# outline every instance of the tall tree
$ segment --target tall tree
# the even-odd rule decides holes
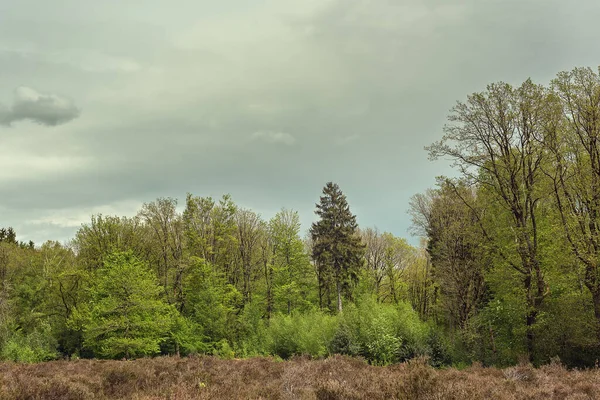
[[[160,344],[168,338],[175,310],[161,299],[161,289],[153,272],[141,261],[130,252],[108,254],[91,288],[91,298],[90,309],[82,314],[76,313],[75,318],[83,321],[85,344],[103,357],[133,357],[157,354],[160,350]]]
[[[15,230],[11,227],[7,228],[0,228],[0,242],[10,243],[17,244],[16,235]]]
[[[176,211],[177,201],[171,198],[160,198],[153,202],[144,204],[138,215],[150,230],[149,251],[151,255],[151,265],[156,266],[159,279],[165,291],[166,297],[170,304],[176,304],[178,309],[182,310],[184,306],[183,283],[188,268],[183,259],[183,229],[182,216]]]
[[[414,228],[420,235],[428,237],[427,250],[431,258],[434,280],[439,284],[444,308],[448,315],[451,327],[465,328],[470,317],[474,314],[484,294],[484,280],[483,269],[486,264],[484,259],[485,251],[477,225],[477,215],[474,210],[465,204],[464,199],[474,207],[476,203],[474,191],[463,185],[451,186],[442,182],[439,189],[413,196],[410,201]],[[455,194],[457,189],[461,195]]]
[[[584,269],[583,282],[591,294],[597,326],[597,334],[600,339],[600,76],[589,68],[577,68],[572,71],[559,73],[557,78],[552,83],[553,91],[559,101],[556,105],[558,109],[555,114],[562,118],[560,128],[548,132],[545,138],[545,144],[555,158],[548,169],[548,174],[552,179],[557,206],[568,242]]]
[[[326,287],[331,283],[335,284],[335,292],[337,296],[337,311],[342,312],[342,291],[348,293],[352,283],[356,281],[358,276],[358,271],[363,262],[364,247],[358,234],[356,218],[351,212],[345,196],[336,183],[328,182],[324,188],[315,212],[321,219],[311,225],[310,231],[313,243],[312,256],[319,269],[320,288]],[[328,283],[329,278],[334,280]]]
[[[186,207],[183,213],[184,228],[186,240],[186,247],[190,255],[200,257],[220,269],[225,273],[231,274],[232,253],[235,251],[236,233],[235,215],[238,209],[229,195],[224,195],[217,204],[211,197],[196,197],[188,194],[186,200]]]
[[[362,241],[365,245],[365,254],[366,268],[369,274],[372,284],[372,289],[375,294],[377,301],[390,301],[396,303],[399,301],[399,289],[400,281],[411,258],[413,250],[404,239],[399,238],[387,232],[381,233],[375,228],[368,228],[360,231]]]
[[[79,262],[87,271],[94,271],[103,266],[104,257],[110,253],[116,251],[125,251],[132,250],[136,255],[146,257],[147,246],[145,244],[147,237],[142,221],[139,217],[127,218],[129,217],[106,216],[100,214],[96,215],[92,215],[90,222],[82,225],[76,233],[74,240],[71,243],[75,251],[78,256]]]
[[[381,301],[381,288],[386,272],[385,255],[387,247],[384,238],[376,228],[369,228],[360,231],[362,241],[365,245],[365,255],[366,267],[372,281],[373,288],[377,301]]]
[[[552,129],[554,120],[546,106],[548,94],[544,88],[527,80],[518,89],[504,83],[488,85],[487,91],[470,95],[465,103],[460,102],[453,108],[449,117],[450,124],[445,126],[443,139],[428,147],[430,158],[450,157],[466,179],[482,187],[508,212],[515,245],[513,251],[509,251],[494,237],[494,233],[480,224],[483,235],[507,264],[521,275],[527,305],[526,320],[526,339],[529,356],[533,358],[534,344],[534,326],[548,290],[540,257],[537,202],[545,195],[541,188],[542,175],[541,167],[546,151],[539,145],[546,132]]]
[[[311,298],[310,293],[315,276],[310,264],[309,256],[305,251],[303,243],[299,235],[300,229],[300,222],[298,213],[291,210],[283,209],[272,218],[269,224],[269,235],[273,254],[271,271],[272,281],[273,302],[280,310],[284,310],[289,314],[296,308],[308,304]]]
[[[438,292],[439,286],[433,281],[431,262],[429,255],[424,247],[422,246],[415,250],[414,258],[406,269],[404,276],[407,283],[407,297],[414,310],[417,311],[420,317],[425,320],[430,318],[433,314],[434,308],[438,300]]]
[[[391,234],[386,232],[382,236],[386,244],[384,255],[384,264],[386,277],[383,282],[383,288],[385,291],[382,297],[383,302],[388,299],[393,303],[397,303],[401,300],[402,292],[403,280],[406,274],[406,270],[410,264],[415,262],[418,257],[417,249],[409,245],[405,239],[396,237]]]
[[[241,277],[241,291],[244,297],[244,301],[248,302],[252,300],[253,286],[253,282],[261,270],[260,265],[260,243],[264,236],[266,228],[265,224],[257,213],[250,210],[240,209],[235,213],[235,219],[237,227],[238,261],[238,270]]]

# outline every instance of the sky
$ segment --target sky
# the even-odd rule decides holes
[[[326,182],[338,182],[361,226],[370,226],[410,239],[409,197],[435,185],[435,176],[453,174],[448,161],[429,161],[424,147],[439,139],[450,108],[459,100],[495,81],[517,84],[529,78],[545,84],[559,72],[581,66],[596,68],[600,62],[600,2],[593,0],[465,0],[180,0],[173,2],[162,0],[0,0],[0,226],[14,226],[19,240],[66,241],[94,214],[134,216],[143,203],[162,197],[178,198],[182,207],[187,193],[218,198],[229,192],[238,205],[257,211],[267,220],[283,207],[298,210],[305,231],[314,219],[314,207]]]

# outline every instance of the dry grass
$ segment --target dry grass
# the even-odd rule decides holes
[[[453,369],[435,370],[426,365],[424,360],[414,360],[408,363],[386,367],[370,366],[359,360],[337,356],[324,360],[313,361],[304,359],[281,362],[266,358],[242,360],[222,360],[211,357],[192,357],[188,358],[168,357],[130,361],[103,361],[93,360],[59,361],[30,365],[5,363],[0,365],[0,399],[149,399],[393,399],[541,399],[600,399],[600,370],[568,371],[558,364],[553,364],[537,369],[524,365],[503,369],[473,367],[460,371]]]

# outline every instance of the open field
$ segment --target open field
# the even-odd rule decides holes
[[[504,369],[473,367],[460,371],[455,369],[435,370],[418,360],[388,367],[375,367],[354,359],[337,357],[314,361],[303,359],[281,362],[272,359],[222,360],[211,357],[186,358],[168,357],[130,361],[103,361],[93,360],[59,361],[36,364],[0,364],[0,399],[218,399],[423,399],[600,399],[600,370],[568,371],[559,365],[553,364],[537,369],[524,365]]]

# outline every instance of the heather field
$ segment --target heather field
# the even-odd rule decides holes
[[[356,359],[336,356],[322,360],[297,359],[286,361],[264,358],[240,360],[224,360],[212,357],[167,357],[139,359],[132,361],[104,361],[94,360],[56,361],[34,364],[22,364],[6,363],[0,364],[0,400],[22,399],[291,399],[494,399],[600,399],[600,369],[570,371],[556,363],[536,369],[524,364],[506,369],[484,368],[476,365],[463,370],[430,368],[422,359],[385,367],[375,367]]]

